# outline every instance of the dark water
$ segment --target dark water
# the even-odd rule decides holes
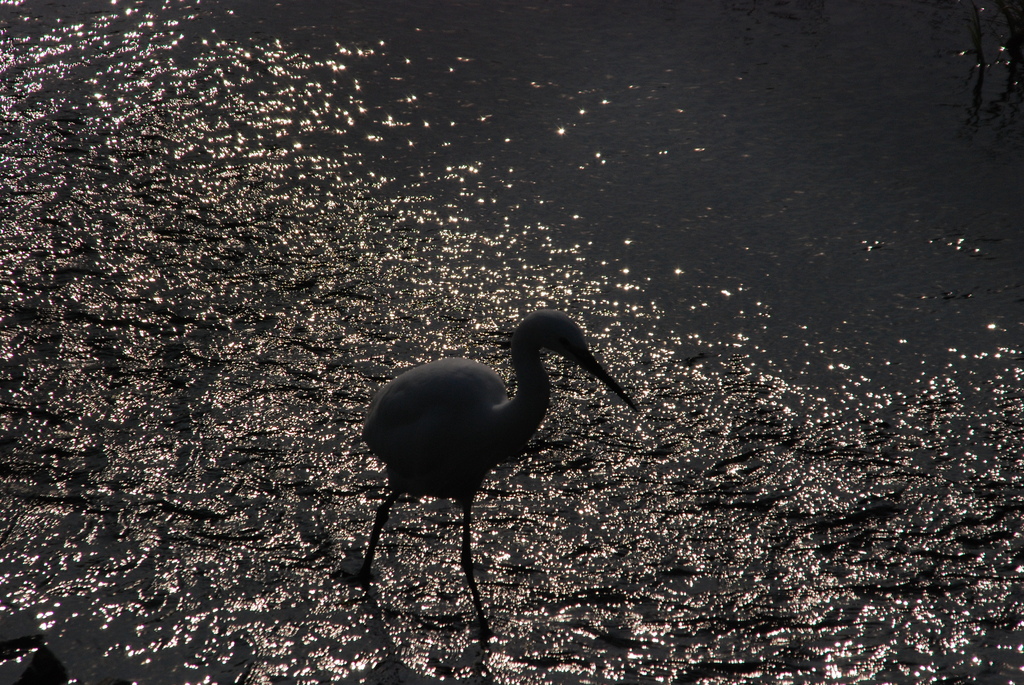
[[[1024,440],[1024,228],[1022,88],[1016,71],[995,62],[977,91],[964,5],[955,2],[849,3],[336,3],[330,7],[234,2],[118,2],[0,5],[0,488],[0,682],[11,682],[50,652],[72,680],[92,684],[109,677],[143,683],[417,683],[448,679],[505,683],[806,682],[1019,682],[1024,664],[1024,477],[1019,466]],[[557,397],[525,459],[499,468],[480,495],[474,532],[481,588],[495,634],[485,655],[476,643],[470,599],[457,563],[458,515],[447,501],[401,504],[384,536],[371,592],[331,579],[336,568],[357,569],[385,481],[357,435],[369,397],[400,368],[453,353],[490,362],[507,377],[508,336],[522,314],[543,305],[565,309],[585,326],[605,363],[644,407],[638,418],[577,371],[552,360]],[[991,7],[982,14],[991,56],[1000,24]]]

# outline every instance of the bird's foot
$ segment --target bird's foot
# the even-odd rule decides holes
[[[481,659],[486,659],[491,652],[490,641],[494,634],[489,630],[484,631],[478,631],[477,642],[480,652]]]
[[[339,568],[331,574],[332,578],[348,584],[356,585],[357,584],[365,587],[369,586],[372,579],[371,574],[362,570],[357,573],[351,573],[342,568]]]
[[[478,629],[478,639],[481,646],[486,654],[489,650],[489,641],[494,635],[485,619],[479,622]]]

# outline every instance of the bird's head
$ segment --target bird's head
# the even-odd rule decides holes
[[[637,406],[621,387],[605,370],[594,357],[590,351],[584,334],[581,328],[565,314],[556,310],[545,309],[534,312],[523,319],[513,336],[513,348],[522,345],[535,349],[548,349],[576,363],[603,382],[635,411],[639,410]]]

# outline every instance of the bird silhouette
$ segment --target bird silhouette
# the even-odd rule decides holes
[[[377,510],[362,567],[354,579],[366,585],[369,581],[376,547],[393,505],[401,494],[455,499],[463,509],[461,563],[470,589],[479,624],[481,642],[485,645],[491,634],[474,577],[471,544],[471,508],[474,497],[491,468],[520,454],[542,421],[550,402],[550,381],[541,360],[541,349],[547,349],[575,362],[602,381],[636,412],[637,405],[600,365],[589,350],[582,330],[567,315],[555,310],[539,310],[523,318],[512,337],[511,354],[518,392],[510,400],[502,379],[489,367],[465,358],[448,358],[418,366],[402,373],[378,391],[369,408],[362,435],[371,450],[386,466],[389,492]]]

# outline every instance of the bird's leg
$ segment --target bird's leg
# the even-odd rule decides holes
[[[367,549],[361,569],[354,579],[361,583],[368,584],[371,578],[371,568],[376,548],[382,529],[388,518],[392,507],[398,497],[398,491],[389,491],[388,495],[377,510]]]
[[[488,641],[492,634],[489,628],[474,575],[471,548],[471,500],[468,499],[462,502],[463,510],[463,534],[461,560],[471,593],[474,606],[477,613],[480,632],[480,640],[482,647],[486,650]]]

